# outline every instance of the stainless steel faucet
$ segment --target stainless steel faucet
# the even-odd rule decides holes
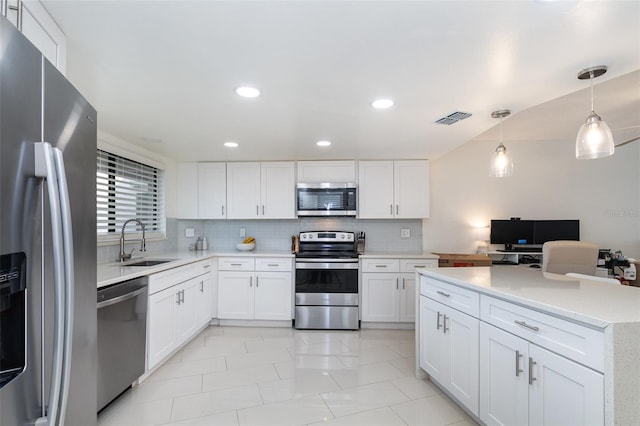
[[[120,250],[119,257],[120,263],[130,259],[132,255],[133,248],[129,254],[125,253],[125,228],[127,224],[133,221],[138,223],[142,228],[142,235],[140,251],[145,252],[146,251],[145,230],[145,226],[139,219],[130,219],[125,222],[122,227],[120,241]]]

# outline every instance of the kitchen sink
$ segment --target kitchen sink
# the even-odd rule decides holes
[[[170,262],[174,261],[174,259],[171,259],[167,260],[144,260],[132,263],[130,263],[122,265],[122,266],[133,267],[144,267],[153,266]]]

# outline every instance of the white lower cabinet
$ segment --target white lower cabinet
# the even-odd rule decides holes
[[[486,323],[481,323],[480,334],[480,362],[482,366],[480,374],[480,419],[488,425],[579,425],[604,424],[604,384],[603,375],[599,373]]]
[[[415,268],[437,267],[437,260],[429,259],[363,259],[362,264],[361,286],[362,292],[362,321],[379,322],[415,322],[416,291]]]
[[[420,366],[434,379],[470,410],[473,414],[478,415],[478,360],[479,320],[426,297],[420,296],[420,329],[421,335]]]
[[[149,287],[147,341],[147,369],[151,369],[191,338],[197,331],[211,320],[211,261],[202,261],[149,276]]]
[[[256,259],[246,258],[221,258],[218,267],[218,318],[223,319],[260,320],[292,320],[292,258],[262,258]]]

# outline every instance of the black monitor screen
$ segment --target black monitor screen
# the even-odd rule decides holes
[[[534,244],[543,244],[548,241],[565,240],[572,240],[579,241],[580,237],[579,220],[535,220],[534,239]]]
[[[530,220],[491,220],[490,239],[490,244],[532,244],[534,240],[534,221]]]

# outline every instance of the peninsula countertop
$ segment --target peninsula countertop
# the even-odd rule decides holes
[[[118,262],[97,264],[97,287],[99,288],[136,278],[152,274],[198,261],[219,257],[243,257],[247,256],[256,257],[293,257],[290,251],[189,251],[185,252],[176,252],[152,254],[150,253],[143,257],[135,258],[123,263]],[[127,265],[127,264],[146,259],[161,260],[170,260],[169,262],[151,266],[136,267]]]
[[[640,323],[640,288],[567,277],[563,275],[544,273],[538,269],[519,266],[496,266],[490,267],[445,268],[431,269],[417,269],[419,274],[441,280],[488,295],[543,311],[551,314],[598,328],[604,328],[611,324],[620,323]]]
[[[374,252],[365,251],[364,253],[359,256],[359,258],[364,259],[370,258],[371,259],[379,258],[396,259],[438,259],[439,257],[433,253],[427,252],[383,252],[374,251]]]

